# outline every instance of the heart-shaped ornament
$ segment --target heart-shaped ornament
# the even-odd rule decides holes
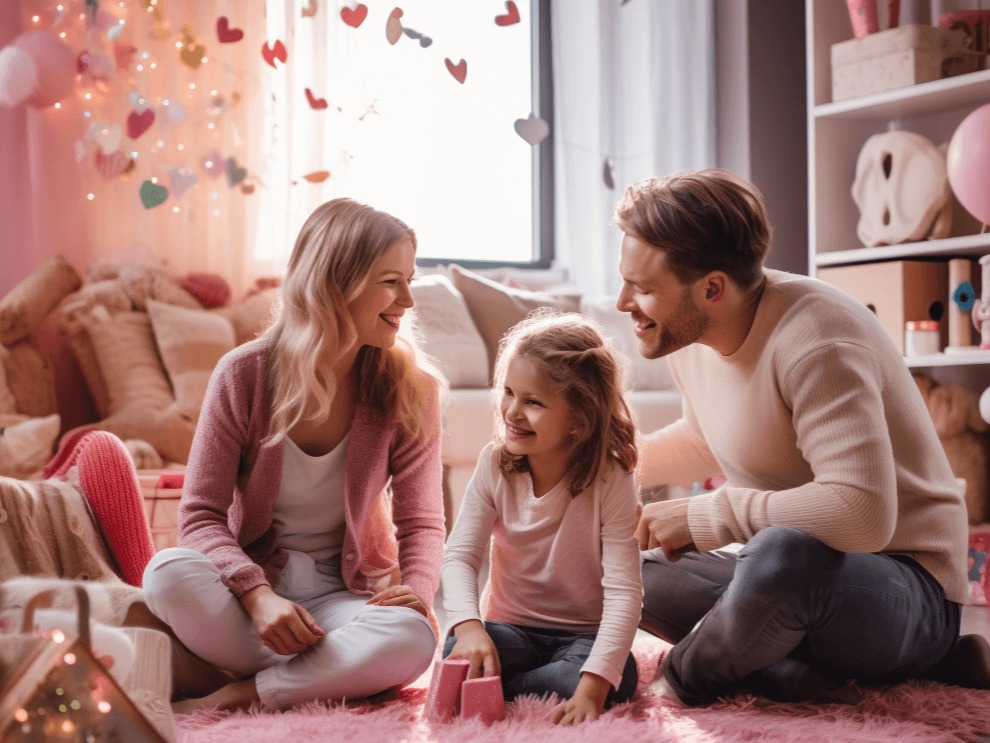
[[[178,124],[185,120],[188,114],[188,110],[180,103],[174,100],[164,101],[158,112],[163,122],[171,125]]]
[[[91,137],[103,153],[108,155],[118,150],[123,134],[123,130],[119,125],[102,122],[94,122],[89,129],[89,133]]]
[[[495,23],[500,26],[507,26],[515,24],[520,21],[520,15],[516,3],[511,0],[507,0],[505,4],[507,12],[503,15],[496,16]]]
[[[309,0],[307,6],[302,9],[301,14],[304,17],[312,17],[316,15],[318,8],[318,0]]]
[[[117,69],[122,71],[130,68],[137,50],[133,45],[117,41],[113,43],[113,53]]]
[[[463,59],[455,65],[449,58],[445,58],[445,65],[450,73],[459,83],[463,84],[465,81],[467,73],[467,62]]]
[[[227,16],[220,16],[217,21],[217,35],[220,43],[231,43],[239,41],[243,38],[244,34],[243,29],[230,27]]]
[[[98,149],[95,154],[95,159],[97,171],[104,180],[111,180],[122,174],[125,170],[128,164],[128,159],[124,152],[118,150],[110,154],[105,154]]]
[[[403,14],[402,8],[395,7],[391,12],[386,23],[386,39],[390,45],[395,45],[401,38],[403,34],[403,27],[400,19]]]
[[[135,89],[128,94],[128,101],[131,109],[140,114],[144,112],[149,107],[147,100],[141,92]]]
[[[213,150],[202,158],[201,165],[209,176],[213,179],[215,179],[225,172],[226,167],[223,159],[217,150]]]
[[[324,98],[316,98],[309,87],[305,89],[305,94],[310,106],[315,110],[325,110],[328,106],[328,101]]]
[[[206,52],[205,46],[197,41],[190,26],[186,25],[182,29],[183,40],[180,52],[180,58],[182,62],[192,69],[196,69],[201,65]]]
[[[320,183],[326,180],[330,177],[330,170],[320,170],[308,173],[303,176],[305,180],[311,183]]]
[[[153,109],[148,108],[143,113],[139,113],[132,111],[127,118],[127,136],[132,139],[136,139],[148,130],[156,118]]]
[[[531,145],[535,145],[542,141],[549,135],[550,129],[547,122],[531,113],[527,119],[519,119],[515,121],[514,128],[518,135]]]
[[[277,39],[272,46],[266,42],[262,47],[262,57],[272,68],[277,69],[275,62],[277,60],[285,64],[287,59],[287,51],[282,41]]]
[[[170,171],[169,178],[170,185],[177,198],[181,198],[183,194],[198,183],[198,176],[185,168],[176,168]]]
[[[353,8],[345,7],[341,9],[340,14],[344,23],[354,28],[358,28],[363,23],[366,18],[368,13],[368,9],[366,5],[359,3]]]
[[[163,203],[168,198],[168,190],[164,187],[147,180],[142,183],[139,191],[142,204],[147,209],[153,208]]]
[[[247,171],[245,168],[238,166],[235,156],[227,157],[226,164],[226,171],[228,184],[231,188],[241,182],[247,175]]]

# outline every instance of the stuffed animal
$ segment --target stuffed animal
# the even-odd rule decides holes
[[[965,480],[965,499],[969,524],[981,524],[990,517],[990,495],[988,491],[988,463],[990,459],[990,428],[980,415],[977,396],[961,385],[953,383],[940,383],[926,375],[921,373],[913,375],[921,392],[952,470],[956,476]]]

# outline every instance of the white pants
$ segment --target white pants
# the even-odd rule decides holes
[[[349,593],[338,579],[319,573],[310,555],[292,551],[275,592],[307,609],[327,634],[306,651],[292,656],[278,655],[265,646],[239,601],[221,581],[219,570],[208,557],[187,548],[169,548],[156,553],[144,571],[143,586],[146,602],[153,613],[169,625],[181,641],[195,654],[219,667],[247,677],[254,674],[259,698],[265,706],[280,708],[315,699],[334,700],[365,697],[411,683],[427,669],[434,655],[437,640],[426,617],[407,607],[367,606],[368,597]]]

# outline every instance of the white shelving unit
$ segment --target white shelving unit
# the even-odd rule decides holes
[[[990,101],[990,69],[835,102],[831,101],[831,45],[853,37],[845,0],[806,0],[809,232],[809,272],[812,276],[822,267],[891,260],[930,258],[979,257],[990,253],[990,234],[979,234],[979,226],[963,213],[973,226],[973,233],[934,240],[879,247],[863,247],[855,232],[860,213],[851,195],[856,162],[863,144],[871,135],[892,130],[919,132],[937,144],[947,143],[960,122],[972,111]],[[980,392],[990,384],[990,351],[983,354],[952,354],[907,358],[906,363],[914,369],[924,369],[940,379],[960,380]]]

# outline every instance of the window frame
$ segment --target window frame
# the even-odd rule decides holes
[[[426,268],[448,265],[452,263],[471,269],[503,268],[548,269],[552,267],[555,256],[555,223],[553,87],[552,66],[550,0],[531,0],[536,22],[531,29],[534,49],[533,64],[535,68],[531,72],[533,114],[547,122],[549,129],[549,135],[538,144],[532,145],[533,209],[534,218],[532,227],[533,257],[530,261],[462,260],[451,257],[441,258],[416,258],[417,265]]]

